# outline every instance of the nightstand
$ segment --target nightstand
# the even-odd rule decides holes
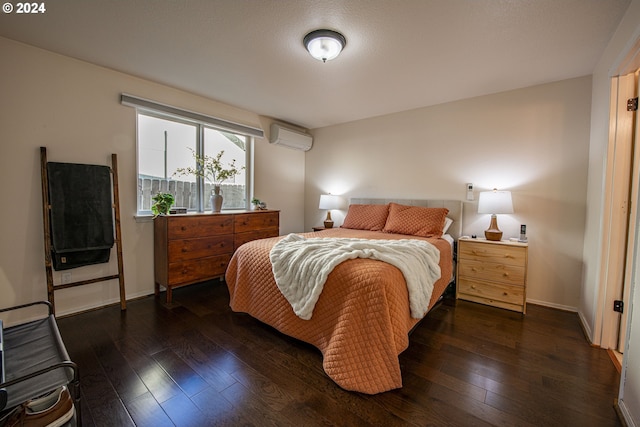
[[[313,231],[315,232],[322,231],[326,229],[324,226],[319,226],[317,227],[312,227]]]
[[[528,243],[524,243],[508,241],[492,241],[481,239],[460,238],[458,242],[456,298],[484,304],[515,311],[526,313],[526,295]]]

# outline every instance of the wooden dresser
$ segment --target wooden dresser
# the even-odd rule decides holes
[[[235,249],[248,241],[279,235],[279,211],[267,210],[245,211],[229,213],[211,213],[159,216],[154,219],[154,262],[155,292],[158,296],[160,285],[167,289],[167,303],[172,302],[172,288],[200,282],[224,276],[228,264]]]
[[[526,313],[526,294],[527,272],[528,244],[508,241],[501,241],[497,242],[479,239],[460,238],[458,242],[456,298],[467,300],[515,311]]]

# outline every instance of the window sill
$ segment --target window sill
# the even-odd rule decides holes
[[[154,215],[134,215],[134,220],[135,218],[136,223],[140,223],[153,222],[154,217],[152,216]]]

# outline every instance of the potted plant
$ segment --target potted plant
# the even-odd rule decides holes
[[[265,210],[266,208],[266,203],[263,202],[256,198],[252,198],[251,202],[253,206],[254,210]]]
[[[154,218],[160,215],[169,215],[171,207],[175,201],[173,194],[160,192],[152,197],[153,203],[151,210],[154,215]]]
[[[233,178],[243,170],[245,166],[238,168],[235,163],[237,161],[234,159],[224,168],[221,159],[224,153],[223,149],[215,156],[199,155],[192,149],[192,153],[196,162],[196,167],[178,168],[175,173],[181,175],[194,175],[202,178],[214,186],[213,194],[211,196],[212,212],[220,212],[222,206],[223,198],[220,187],[221,183],[229,179]]]

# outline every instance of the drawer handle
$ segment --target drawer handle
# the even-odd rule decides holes
[[[473,268],[472,266],[471,271],[476,272],[477,272],[477,270],[474,266]]]
[[[186,231],[187,229],[187,227],[185,226],[181,226],[181,231]]]
[[[508,296],[508,293],[507,292],[503,292],[503,296]]]
[[[509,273],[506,272],[504,273],[503,274],[504,277],[509,277]]]
[[[472,284],[471,289],[476,289],[476,287],[477,286],[473,285]]]

